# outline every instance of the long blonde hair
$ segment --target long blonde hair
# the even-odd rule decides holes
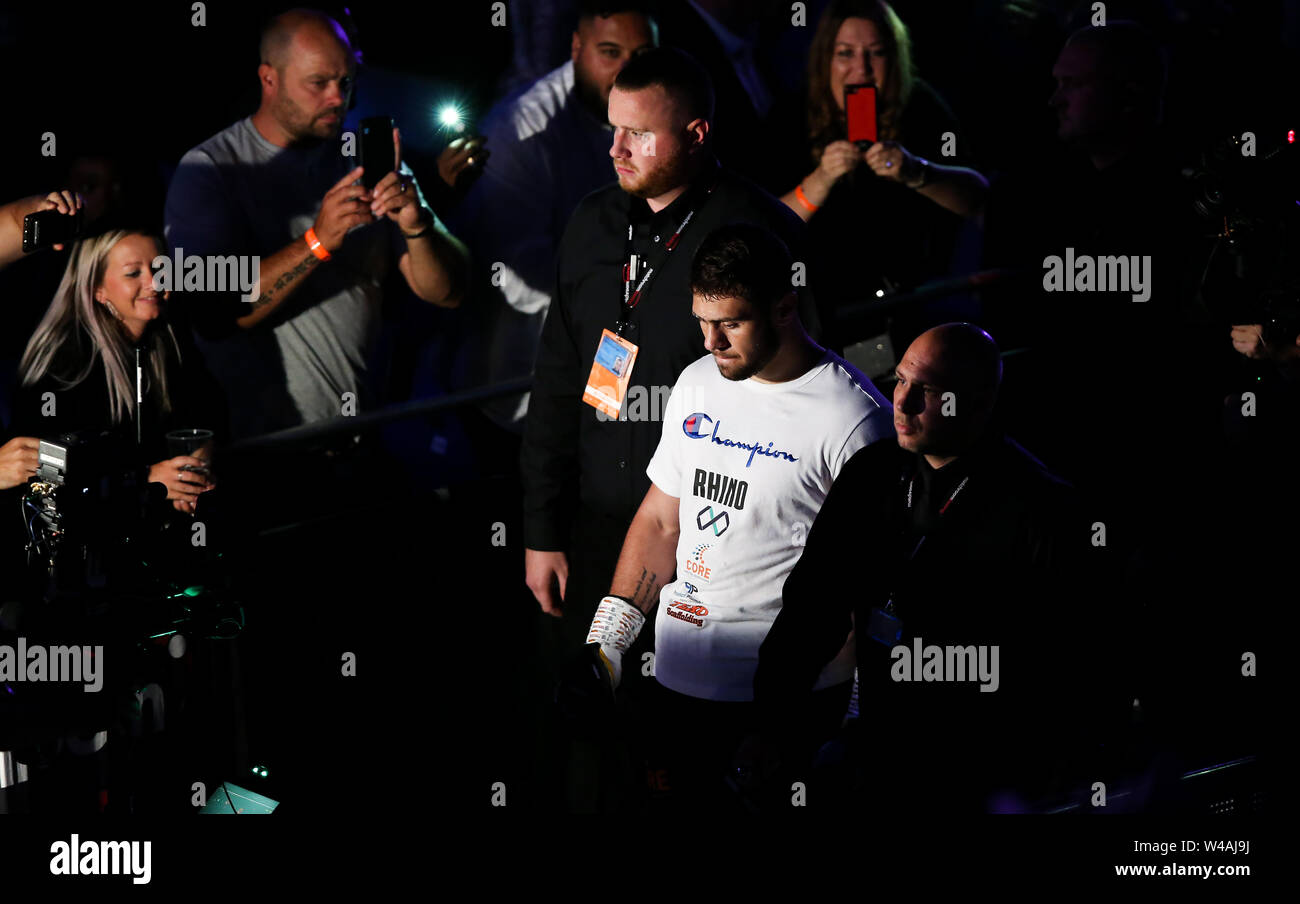
[[[109,306],[97,303],[94,296],[103,281],[110,251],[121,239],[134,234],[154,239],[161,252],[163,243],[146,231],[116,230],[76,242],[55,296],[28,343],[19,366],[23,387],[34,385],[48,375],[58,382],[60,389],[72,389],[89,377],[99,359],[103,359],[113,425],[119,425],[135,415],[136,401],[133,350],[137,344]],[[168,384],[166,358],[169,351],[180,361],[180,348],[170,325],[163,323],[160,328],[147,329],[140,342],[149,352],[146,372],[146,391],[158,398],[164,415],[172,408]],[[51,369],[59,351],[68,343],[75,343],[78,349],[89,343],[89,352],[78,374],[53,373]]]

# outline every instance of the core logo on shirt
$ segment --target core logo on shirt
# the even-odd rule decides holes
[[[716,536],[720,536],[729,528],[729,513],[724,510],[715,515],[713,506],[707,506],[697,514],[697,525],[700,530],[705,530],[711,528]]]
[[[707,424],[712,422],[712,419],[706,414],[696,412],[690,415],[683,421],[683,431],[688,437],[695,438],[704,438],[705,435],[700,432],[703,429],[707,429]]]
[[[728,506],[743,510],[748,487],[748,482],[702,469],[695,469],[693,495]]]
[[[693,550],[690,557],[685,561],[684,568],[685,572],[693,578],[703,583],[711,583],[712,567],[705,563],[704,554],[711,547],[707,544],[699,544]],[[688,589],[688,593],[694,592]],[[687,584],[688,588],[692,585]]]
[[[761,442],[745,443],[719,437],[718,432],[721,424],[720,420],[715,422],[706,414],[697,412],[688,416],[683,422],[683,430],[686,436],[695,439],[711,439],[714,444],[749,451],[746,467],[751,467],[755,454],[795,462],[798,458],[786,452],[773,448],[774,442],[768,442],[765,449]],[[708,423],[713,424],[711,433],[706,434],[700,431],[706,429]]]

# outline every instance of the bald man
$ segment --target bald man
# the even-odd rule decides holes
[[[394,263],[415,296],[445,308],[459,305],[467,263],[465,247],[449,235],[425,202],[410,170],[400,163],[400,136],[394,128],[395,160],[382,164],[375,189],[365,189],[357,157],[345,155],[340,136],[355,78],[356,56],[340,24],[318,11],[297,9],[276,16],[263,31],[257,71],[262,97],[258,110],[185,154],[168,191],[165,218],[168,243],[186,256],[256,256],[260,262],[260,282],[249,297],[224,307],[208,301],[194,306],[204,355],[229,396],[234,437],[246,436],[339,416],[348,401],[362,411],[371,399],[366,363],[377,335],[383,282]]]
[[[923,333],[907,350],[897,368],[894,400],[897,441],[865,447],[844,466],[811,529],[803,555],[783,588],[783,607],[761,649],[754,696],[763,714],[767,758],[775,748],[794,779],[807,780],[809,798],[828,799],[828,786],[798,771],[809,752],[782,750],[822,664],[852,624],[856,630],[859,686],[856,712],[847,731],[855,753],[855,804],[979,813],[1002,805],[994,794],[1012,788],[1021,807],[1043,794],[1051,764],[1067,751],[1054,716],[1077,709],[1075,633],[1069,626],[1079,613],[1077,570],[1090,547],[1089,525],[1079,512],[1072,490],[994,425],[993,414],[1002,372],[999,350],[989,334],[969,324],[946,324]],[[755,782],[764,767],[748,758],[752,745],[738,761],[741,780]]]

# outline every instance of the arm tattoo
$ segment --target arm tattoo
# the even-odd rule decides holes
[[[662,585],[657,582],[657,574],[649,573],[644,567],[633,594],[633,604],[645,611],[645,604],[656,601]]]
[[[257,299],[250,303],[249,311],[254,311],[270,303],[273,299],[273,293],[277,292],[297,279],[311,268],[317,259],[314,255],[308,255],[304,260],[291,270],[285,272],[275,281],[270,292],[264,292]]]

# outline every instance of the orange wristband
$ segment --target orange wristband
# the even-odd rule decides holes
[[[323,261],[327,261],[331,258],[331,254],[325,249],[317,237],[313,227],[308,229],[305,235],[305,239],[312,253],[318,258]]]
[[[820,205],[813,204],[808,198],[804,192],[802,184],[796,187],[795,193],[797,199],[802,206],[810,212],[814,212],[818,210]]]

